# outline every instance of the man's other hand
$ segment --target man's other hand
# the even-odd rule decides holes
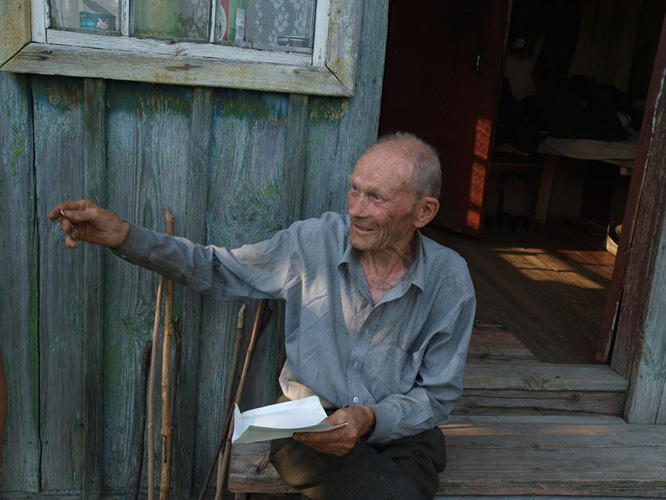
[[[79,241],[108,246],[114,248],[120,246],[125,239],[129,231],[129,223],[120,219],[117,215],[94,204],[88,200],[67,201],[58,205],[48,215],[50,220],[60,219],[60,227],[66,235],[65,245],[72,250],[77,247]]]
[[[344,423],[348,424],[330,431],[314,433],[297,433],[293,434],[294,439],[307,445],[320,452],[341,456],[351,451],[360,437],[372,431],[375,424],[375,414],[369,406],[355,406],[339,409],[324,421],[334,426]]]

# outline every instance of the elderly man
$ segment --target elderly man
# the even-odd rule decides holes
[[[296,434],[291,438],[272,442],[271,460],[284,480],[311,498],[408,499],[433,498],[439,485],[438,474],[446,465],[445,441],[437,426],[445,422],[462,389],[462,378],[475,309],[475,295],[465,262],[459,255],[421,235],[419,230],[432,220],[439,209],[440,167],[436,153],[420,139],[408,134],[397,134],[380,140],[362,155],[351,174],[347,205],[349,216],[326,212],[320,218],[297,222],[266,241],[232,250],[211,246],[206,247],[135,226],[85,200],[62,203],[49,214],[50,220],[60,219],[68,247],[76,248],[78,240],[106,245],[127,261],[151,269],[220,300],[242,297],[283,299],[286,306],[285,337],[286,361],[279,380],[284,400],[318,395],[329,414],[329,424],[348,424],[329,432]]]

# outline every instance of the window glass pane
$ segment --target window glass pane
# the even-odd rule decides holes
[[[132,4],[133,34],[140,35],[189,40],[208,41],[208,30],[211,4],[211,0],[133,0]]]
[[[259,48],[282,48],[293,50],[311,52],[313,45],[314,25],[316,5],[316,0],[218,0],[217,39],[218,43],[226,43],[249,46]]]
[[[119,31],[118,21],[120,17],[120,6],[118,0],[49,0],[51,24],[54,28],[91,30],[99,32]]]

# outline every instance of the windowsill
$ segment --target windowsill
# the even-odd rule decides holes
[[[74,47],[46,44],[30,43],[1,68],[6,71],[47,75],[60,75],[149,82],[168,84],[239,88],[258,90],[348,97],[354,94],[328,68],[270,63],[251,63],[190,56],[174,56]]]

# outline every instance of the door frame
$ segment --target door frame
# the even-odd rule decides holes
[[[665,137],[654,133],[655,118],[659,109],[663,113],[664,97],[657,102],[665,84],[666,60],[666,17],[663,24],[651,79],[636,157],[634,163],[620,239],[598,346],[597,359],[604,362],[611,360],[611,366],[619,373],[627,378],[631,376],[632,361],[636,358],[636,347],[640,338],[639,331],[645,315],[645,298],[649,295],[657,248],[661,243],[659,230],[664,216],[664,191],[666,187],[666,156],[664,152]]]

